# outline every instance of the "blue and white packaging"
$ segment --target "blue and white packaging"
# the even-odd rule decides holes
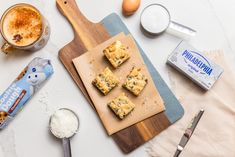
[[[173,52],[169,57],[167,61],[167,63],[175,68],[184,74],[205,90],[209,90],[214,84],[216,82],[223,72],[222,68],[207,57],[201,52],[200,52],[193,47],[191,45],[184,41],[182,41],[176,48]]]
[[[34,58],[28,65],[15,80],[5,91],[0,97],[0,129],[1,129],[5,128],[8,124],[24,106],[27,101],[35,94],[40,87],[53,73],[53,68],[50,61],[51,60],[39,58]]]

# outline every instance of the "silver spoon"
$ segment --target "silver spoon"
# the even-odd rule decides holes
[[[56,137],[60,139],[62,139],[63,150],[64,152],[64,157],[72,157],[71,151],[70,138],[74,136],[77,132],[79,127],[79,119],[77,115],[72,110],[65,108],[61,108],[53,114],[50,118],[49,123],[49,127],[52,134]],[[67,127],[67,126],[71,125],[74,126],[68,130]],[[69,121],[68,117],[65,117],[65,113],[66,114],[67,114],[66,116],[70,116],[71,119]],[[64,132],[67,131],[66,133]],[[62,120],[63,118],[63,122]]]

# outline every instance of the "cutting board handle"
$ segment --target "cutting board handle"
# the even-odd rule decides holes
[[[84,32],[82,31],[86,30],[87,25],[92,25],[93,23],[88,20],[81,12],[78,7],[75,0],[56,0],[56,3],[57,7],[62,14],[66,17],[71,24],[75,30],[75,33]]]

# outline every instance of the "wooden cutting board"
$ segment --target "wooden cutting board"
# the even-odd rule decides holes
[[[94,106],[72,62],[72,58],[73,59],[88,51],[98,45],[105,41],[111,37],[123,31],[125,34],[129,34],[129,31],[121,20],[118,15],[112,14],[103,19],[100,23],[93,23],[88,20],[84,16],[80,11],[77,6],[75,0],[56,0],[57,7],[60,11],[68,20],[71,24],[74,30],[74,39],[68,44],[62,48],[59,52],[59,57],[61,61],[64,65],[67,70],[82,92],[92,106]],[[182,106],[180,104],[161,77],[149,60],[141,48],[139,47],[142,56],[154,81],[155,85],[157,85],[159,92],[165,103],[166,111],[159,114],[153,116],[145,120],[120,131],[112,135],[112,137],[120,148],[125,154],[130,152],[155,136],[182,117],[184,113]]]
[[[109,136],[138,122],[157,114],[165,110],[164,103],[153,81],[146,65],[145,64],[132,36],[131,35],[125,36],[124,33],[120,33],[99,45],[90,51],[74,59],[73,62],[77,70],[90,97],[103,124]],[[128,45],[128,51],[131,57],[117,69],[113,69],[109,62],[104,57],[103,50],[109,46],[118,40],[124,45]],[[137,97],[122,87],[122,84],[126,81],[126,77],[130,72],[133,67],[141,68],[141,73],[148,79],[147,83],[141,94]],[[92,83],[97,74],[104,70],[106,67],[110,68],[119,81],[119,85],[110,91],[106,96],[102,95]],[[127,116],[122,120],[118,119],[116,115],[111,112],[109,107],[107,107],[107,103],[122,93],[126,93],[125,94],[131,102],[135,104],[134,110]]]

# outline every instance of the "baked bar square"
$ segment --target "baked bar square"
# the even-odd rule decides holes
[[[125,93],[122,93],[122,94],[114,99],[110,102],[108,104],[109,108],[121,119],[122,119],[128,115],[135,107],[135,105],[126,97]]]
[[[92,81],[93,85],[94,85],[105,95],[107,95],[112,89],[118,85],[119,81],[118,79],[108,67],[106,68],[105,68],[103,72],[97,75],[96,78]]]
[[[148,81],[147,77],[140,72],[142,70],[134,67],[133,68],[127,77],[126,81],[123,85],[124,89],[125,88],[134,94],[134,95],[138,96],[144,88],[146,85]]]
[[[123,45],[121,42],[121,41],[118,40],[116,41],[109,46],[103,50],[103,52],[106,57],[115,69],[116,68],[120,66],[120,65],[130,58],[130,52],[128,51],[128,47]]]

